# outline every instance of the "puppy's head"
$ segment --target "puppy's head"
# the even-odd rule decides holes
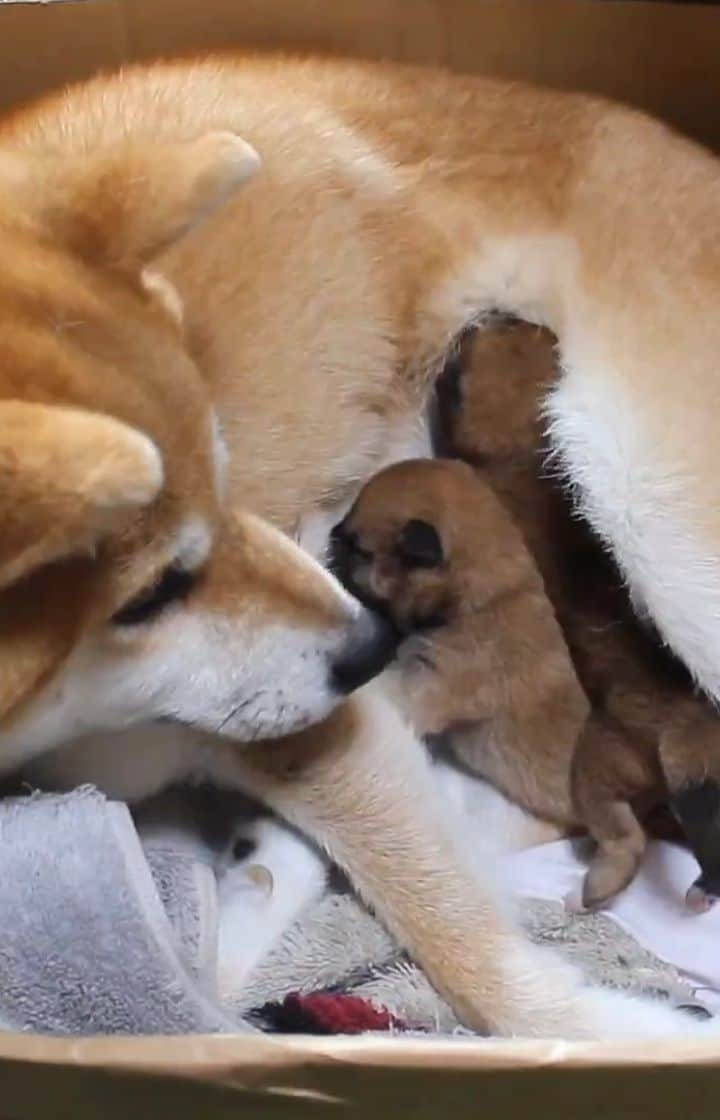
[[[334,530],[331,538],[332,568],[348,589],[362,601],[389,616],[401,633],[434,628],[453,620],[467,608],[476,607],[524,578],[533,567],[518,531],[488,486],[463,462],[439,459],[406,461],[390,467],[376,475],[362,491],[346,518]]]
[[[393,651],[390,630],[351,598],[331,576],[280,532],[249,514],[229,508],[224,483],[226,453],[210,395],[183,337],[181,301],[169,283],[152,270],[154,257],[226,201],[257,168],[258,156],[238,136],[215,132],[185,143],[129,143],[60,160],[48,152],[0,146],[0,492],[0,764],[8,766],[71,737],[155,719],[173,720],[244,740],[286,733],[325,717],[347,692],[377,673]]]

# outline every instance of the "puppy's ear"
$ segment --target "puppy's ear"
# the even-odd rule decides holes
[[[159,494],[163,479],[161,456],[153,442],[139,431],[109,417],[78,409],[10,400],[0,403],[0,590],[49,563],[91,552],[106,533],[121,527]]]
[[[91,263],[118,268],[137,269],[167,248],[222,205],[259,168],[260,158],[253,148],[233,132],[216,131],[186,142],[132,140],[70,160],[23,158],[24,176],[15,175],[16,183],[32,194],[31,205],[43,224],[69,249]]]
[[[430,568],[439,566],[444,561],[444,552],[441,538],[436,528],[427,521],[416,519],[410,519],[403,528],[398,544],[398,554],[403,563],[408,567],[417,567]]]

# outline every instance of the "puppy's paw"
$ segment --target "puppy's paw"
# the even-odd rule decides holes
[[[583,908],[588,911],[599,910],[608,904],[630,884],[637,873],[642,852],[629,848],[613,853],[599,850],[593,858],[582,885],[582,900]]]

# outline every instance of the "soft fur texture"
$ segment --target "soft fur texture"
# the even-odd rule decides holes
[[[336,572],[356,595],[387,613],[404,636],[396,664],[386,673],[393,695],[420,737],[440,739],[465,766],[538,816],[567,828],[579,824],[571,789],[572,759],[590,709],[536,564],[514,520],[488,483],[461,461],[413,459],[384,469],[365,486],[345,519],[332,534]],[[408,551],[408,527],[423,526],[436,537],[437,553],[427,557]]]
[[[695,691],[684,667],[662,647],[651,627],[638,621],[612,562],[581,518],[576,516],[560,481],[554,476],[551,449],[542,428],[542,403],[558,377],[553,336],[547,331],[512,321],[496,321],[466,334],[442,381],[440,426],[448,452],[473,463],[481,493],[488,486],[520,528],[534,556],[572,656],[573,671],[560,674],[553,689],[547,673],[535,672],[519,697],[525,708],[539,689],[551,714],[547,722],[559,733],[551,763],[535,748],[544,742],[546,731],[528,724],[524,751],[520,745],[517,763],[528,785],[538,784],[544,804],[529,803],[540,815],[560,818],[567,825],[582,820],[600,846],[585,885],[584,904],[604,903],[633,877],[645,847],[645,835],[637,817],[669,798],[701,866],[701,875],[687,896],[693,908],[706,909],[720,893],[720,791],[720,724],[715,707]],[[494,533],[489,533],[488,516],[477,518],[477,567],[487,569],[487,582],[498,591],[513,567],[486,543],[493,534],[512,551],[512,530],[495,507]],[[537,620],[527,608],[521,624],[501,626],[499,640],[522,642],[533,651],[527,658],[547,667],[543,649],[551,647]],[[568,699],[581,685],[593,709],[588,719],[568,720]],[[572,777],[572,813],[557,792],[558,770]],[[479,752],[468,748],[463,756],[472,769],[482,765]],[[529,804],[523,783],[509,792]],[[522,563],[523,545],[515,542],[515,568]],[[502,694],[502,673],[496,690]],[[451,584],[460,577],[446,574]]]
[[[75,736],[98,732],[109,747],[96,762],[108,787],[121,777],[143,793],[189,769],[248,786],[329,850],[467,1023],[506,1033],[575,1037],[700,1029],[662,1010],[581,991],[574,974],[537,958],[515,933],[493,894],[467,874],[443,824],[416,740],[372,687],[331,715],[341,699],[330,670],[349,647],[365,657],[370,621],[330,577],[267,522],[302,538],[309,518],[320,549],[319,516],[333,524],[393,446],[412,437],[447,348],[467,322],[498,306],[553,327],[567,368],[552,401],[555,440],[592,522],[614,549],[636,595],[706,688],[720,694],[720,509],[715,500],[715,419],[706,401],[717,347],[717,250],[709,235],[720,207],[718,166],[706,152],[637,113],[592,100],[437,72],[341,62],[230,57],[209,62],[140,68],[89,83],[14,115],[0,129],[0,398],[103,414],[151,439],[162,464],[162,493],[145,499],[127,527],[110,526],[86,559],[96,522],[33,554],[59,561],[5,587],[1,607],[14,624],[0,636],[0,752],[8,768]],[[129,604],[154,602],[170,586],[184,591],[138,626],[113,625],[110,618]],[[41,535],[35,522],[3,562],[10,569]],[[294,732],[282,745],[240,749],[238,741]],[[136,732],[162,719],[188,726]],[[38,611],[39,585],[55,607]],[[148,263],[168,284],[147,283]],[[82,582],[66,567],[82,563]],[[60,602],[69,583],[76,601]]]
[[[542,530],[545,502],[532,503],[516,455],[504,473],[498,460],[488,472],[449,459],[409,460],[382,470],[364,487],[346,518],[333,530],[333,564],[338,575],[358,598],[385,613],[403,636],[396,663],[386,674],[393,696],[420,737],[441,742],[471,772],[493,783],[517,804],[568,831],[587,827],[598,846],[585,881],[581,905],[592,908],[606,902],[632,881],[645,848],[645,834],[638,818],[665,801],[669,794],[679,804],[702,868],[702,883],[694,886],[689,900],[710,906],[720,852],[716,841],[717,797],[711,798],[720,724],[710,704],[695,696],[678,669],[670,678],[660,650],[635,620],[603,556],[566,512],[565,531],[549,537]],[[529,538],[542,537],[541,556],[547,562],[552,598],[508,505],[515,505],[529,517]],[[504,505],[489,480],[503,474]],[[533,493],[538,483],[530,462],[525,464]],[[471,400],[481,382],[473,378],[467,391]],[[480,429],[475,445],[477,460],[483,442]]]

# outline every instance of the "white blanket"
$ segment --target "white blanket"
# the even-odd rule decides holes
[[[563,904],[568,897],[577,896],[586,865],[578,853],[578,845],[566,840],[546,841],[557,833],[536,821],[484,783],[467,777],[443,762],[435,762],[438,795],[448,807],[447,819],[457,838],[458,848],[480,876],[492,875],[505,897]],[[250,860],[270,870],[274,887],[268,895],[239,888],[245,872],[240,865],[220,891],[221,964],[222,986],[239,998],[251,972],[272,954],[293,922],[317,903],[323,892],[325,866],[320,856],[280,823],[267,818],[250,823],[247,830],[258,845]],[[697,875],[697,866],[689,853],[668,843],[651,841],[638,877],[605,913],[650,954],[677,970],[707,1009],[720,1012],[720,908],[698,917],[684,908],[685,891]],[[521,920],[528,912],[524,906],[519,908]]]
[[[649,846],[640,872],[632,884],[607,908],[606,913],[642,945],[660,959],[674,966],[691,984],[704,1004],[715,1012],[720,1011],[720,906],[698,917],[684,907],[684,894],[697,874],[697,866],[691,855],[683,849],[661,841],[652,841]],[[506,884],[515,896],[561,902],[577,893],[586,867],[571,841],[559,841],[505,856]]]

